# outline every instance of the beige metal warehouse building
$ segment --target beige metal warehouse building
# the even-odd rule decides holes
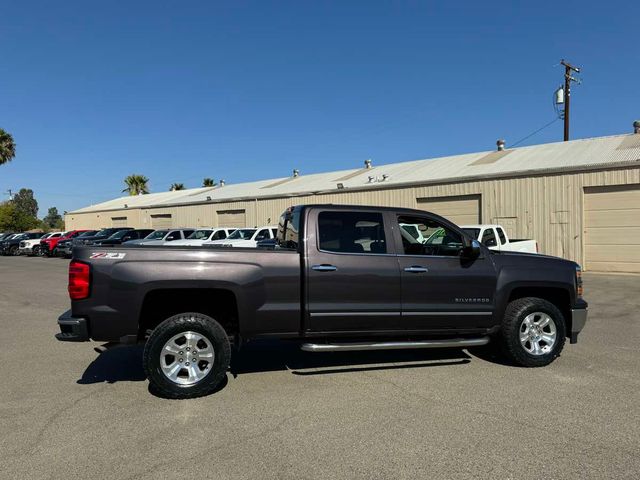
[[[120,198],[74,211],[65,216],[66,228],[71,229],[122,226],[157,228],[172,226],[256,226],[276,223],[281,212],[291,205],[307,203],[359,204],[408,207],[432,211],[447,217],[459,224],[480,223],[501,223],[511,237],[537,239],[542,253],[565,257],[581,263],[586,270],[640,273],[640,133],[595,138],[383,165],[366,165],[362,168],[310,175],[302,175],[245,183]]]

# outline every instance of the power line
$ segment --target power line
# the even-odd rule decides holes
[[[519,140],[510,146],[509,148],[512,148],[518,145],[529,138],[535,135],[543,130],[547,128],[560,119],[561,118],[557,117],[550,122],[539,128],[538,129]]]

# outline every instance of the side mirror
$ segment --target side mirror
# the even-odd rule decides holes
[[[468,241],[465,241],[461,254],[462,257],[469,259],[475,259],[480,255],[481,251],[480,243],[476,239]]]

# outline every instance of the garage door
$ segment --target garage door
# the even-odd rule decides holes
[[[217,211],[218,221],[218,227],[230,227],[234,228],[243,227],[247,226],[246,221],[246,217],[245,210],[223,210]]]
[[[151,214],[151,224],[152,228],[157,229],[172,228],[172,214]]]
[[[585,188],[584,207],[585,234],[584,238],[585,258],[585,270],[613,272],[625,272],[640,273],[640,186]]]
[[[111,221],[112,227],[126,227],[127,225],[127,218],[126,216],[124,217],[111,217]]]
[[[480,195],[470,195],[468,196],[428,198],[417,199],[419,209],[433,212],[446,218],[458,225],[478,224],[481,222],[480,209]]]

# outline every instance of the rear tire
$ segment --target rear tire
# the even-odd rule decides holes
[[[161,323],[152,332],[145,345],[143,357],[144,370],[153,388],[163,397],[175,399],[185,399],[203,396],[211,393],[217,389],[225,378],[230,363],[231,351],[229,339],[222,326],[214,319],[206,315],[193,312],[186,312],[172,316]]]
[[[534,297],[527,297],[511,301],[506,309],[500,334],[498,339],[502,350],[508,359],[519,366],[526,367],[538,367],[545,366],[553,362],[560,354],[564,346],[566,338],[566,323],[562,312],[553,304],[543,299]]]
[[[19,252],[19,247],[15,245],[13,246],[11,246],[9,250],[9,255],[13,256],[17,256]]]

